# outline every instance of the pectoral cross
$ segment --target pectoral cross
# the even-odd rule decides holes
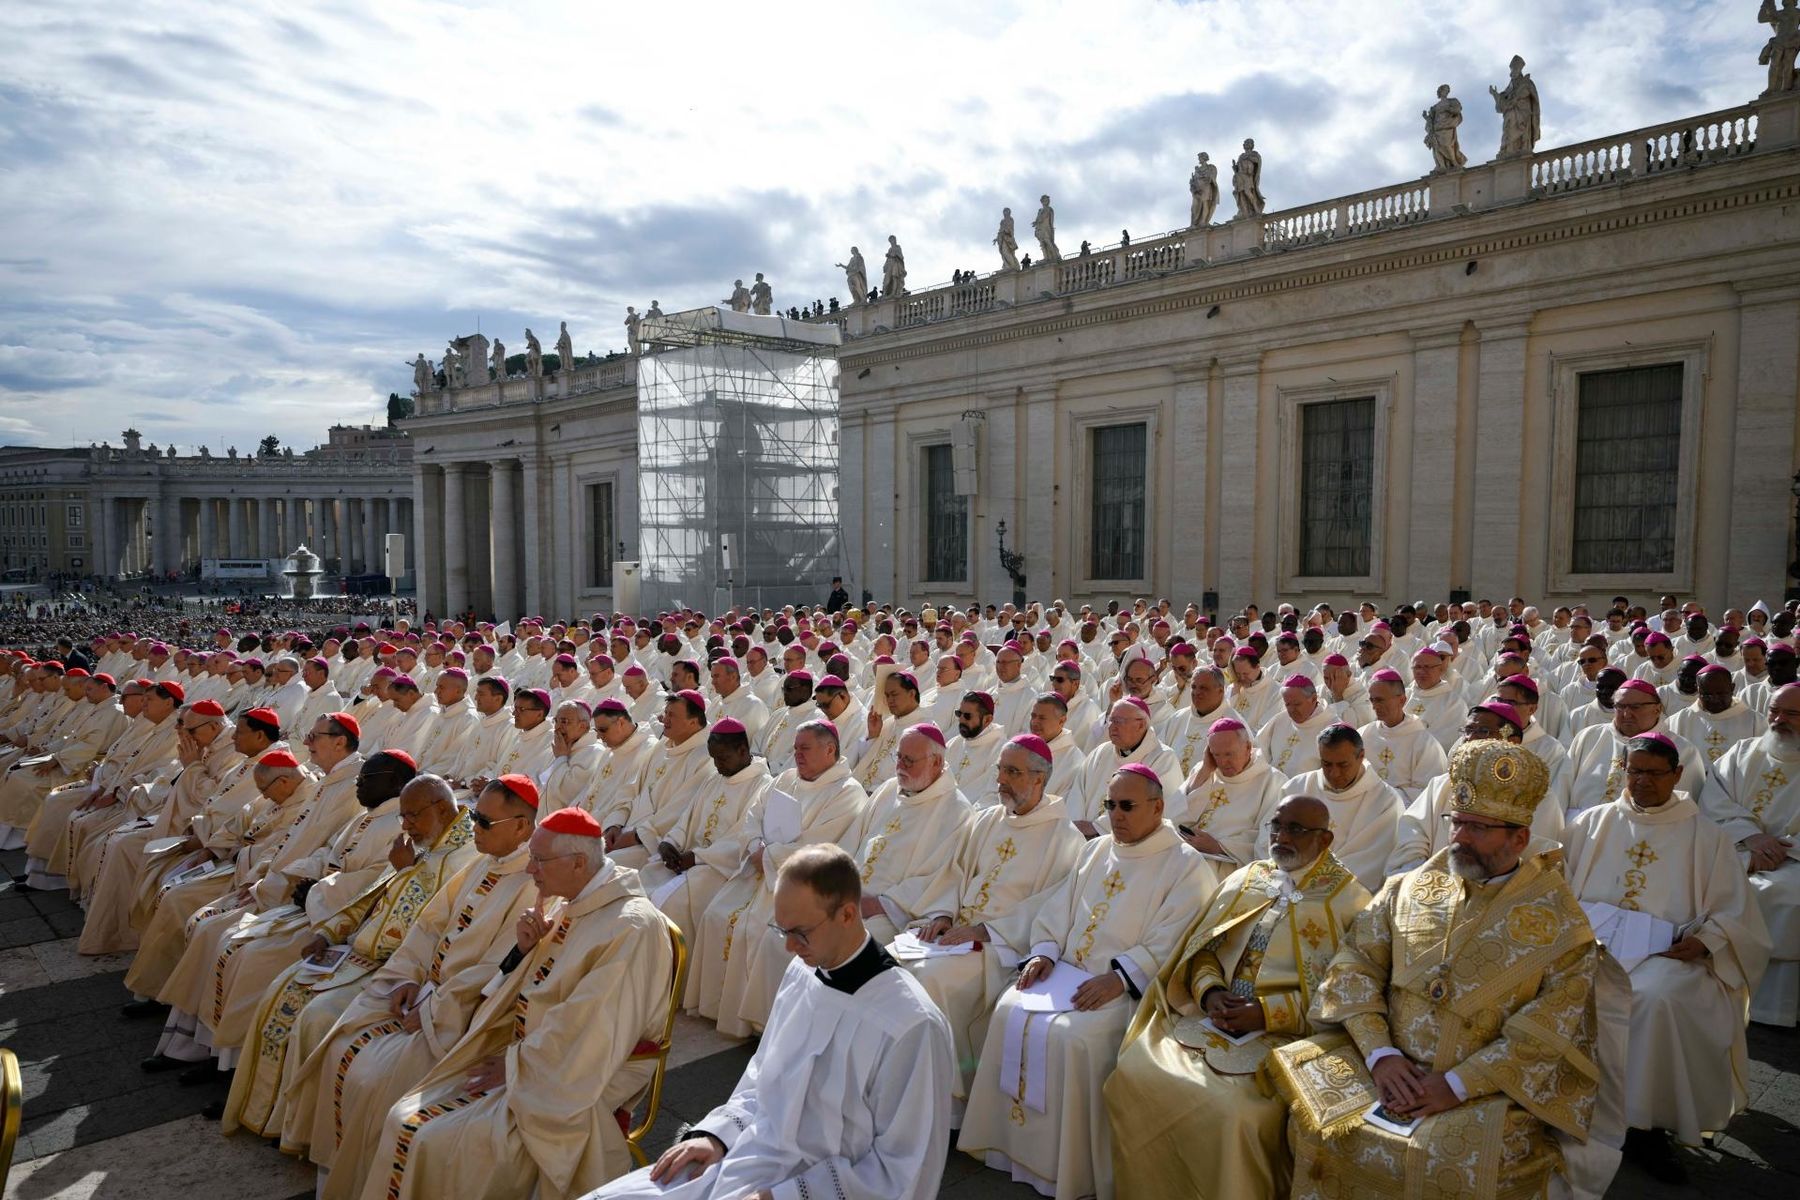
[[[1640,870],[1659,860],[1657,856],[1647,841],[1640,841],[1627,851],[1627,856]]]

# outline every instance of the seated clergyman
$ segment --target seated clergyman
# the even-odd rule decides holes
[[[775,893],[773,921],[792,955],[761,1042],[731,1096],[660,1157],[657,1163],[591,1193],[588,1200],[623,1200],[637,1197],[682,1200],[838,1196],[924,1200],[937,1194],[949,1129],[951,1038],[944,1019],[921,988],[870,936],[860,916],[860,871],[855,859],[835,845],[802,846],[783,864]]]
[[[1549,786],[1548,771],[1538,758],[1518,745],[1492,740],[1458,746],[1450,761],[1452,843],[1414,871],[1387,880],[1369,907],[1357,916],[1314,997],[1310,1018],[1343,1028],[1276,1048],[1268,1061],[1274,1080],[1291,1105],[1288,1135],[1295,1154],[1293,1197],[1341,1200],[1406,1194],[1405,1179],[1430,1180],[1439,1195],[1538,1195],[1564,1166],[1558,1135],[1585,1140],[1597,1095],[1594,982],[1599,952],[1591,927],[1561,872],[1560,850],[1529,851],[1531,816]]]
[[[1315,1031],[1307,1015],[1311,998],[1353,916],[1369,903],[1370,895],[1332,854],[1327,807],[1315,797],[1295,796],[1281,801],[1269,822],[1270,858],[1252,862],[1229,876],[1188,931],[1182,947],[1146,991],[1104,1092],[1112,1128],[1115,1190],[1118,1196],[1282,1197],[1286,1194],[1292,1169],[1285,1138],[1287,1106],[1261,1089],[1255,1076],[1270,1048]]]
[[[1649,733],[1628,742],[1626,795],[1583,811],[1564,833],[1569,883],[1631,980],[1629,1048],[1622,1061],[1604,1061],[1601,1067],[1620,1082],[1628,1131],[1624,1149],[1660,1179],[1679,1179],[1685,1173],[1671,1156],[1666,1133],[1687,1144],[1698,1144],[1704,1132],[1720,1129],[1748,1103],[1745,1025],[1750,998],[1769,956],[1770,938],[1729,834],[1703,815],[1693,801],[1675,792],[1681,757],[1671,740]]]

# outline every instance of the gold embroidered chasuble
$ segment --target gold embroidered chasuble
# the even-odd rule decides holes
[[[1286,1197],[1292,1161],[1285,1143],[1287,1106],[1260,1086],[1254,1072],[1269,1049],[1314,1031],[1305,1014],[1351,920],[1370,902],[1370,894],[1328,851],[1295,878],[1267,859],[1252,862],[1226,879],[1145,994],[1126,1032],[1117,1067],[1103,1088],[1112,1125],[1115,1185],[1119,1196]],[[1240,1047],[1193,1024],[1205,1014],[1201,1000],[1214,987],[1259,1000],[1267,1024],[1261,1037]]]
[[[1341,1200],[1394,1195],[1397,1171],[1409,1198],[1537,1196],[1562,1162],[1555,1132],[1585,1140],[1596,1097],[1594,980],[1599,951],[1589,924],[1562,875],[1560,850],[1548,850],[1528,856],[1510,877],[1489,884],[1469,883],[1451,874],[1446,850],[1412,873],[1390,879],[1353,925],[1314,999],[1313,1020],[1343,1024],[1345,1032],[1291,1043],[1273,1052],[1267,1065],[1292,1108],[1288,1135],[1296,1155],[1293,1197]],[[1366,1058],[1386,1046],[1433,1072],[1455,1072],[1467,1094],[1462,1104],[1425,1119],[1407,1139],[1363,1122],[1376,1097]]]

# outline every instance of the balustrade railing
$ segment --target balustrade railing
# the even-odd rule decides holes
[[[1116,279],[1116,259],[1110,254],[1063,260],[1057,267],[1057,291],[1070,292],[1112,284]]]
[[[1534,195],[1553,195],[1746,155],[1755,150],[1759,119],[1753,108],[1744,106],[1561,147],[1533,155],[1529,185]]]

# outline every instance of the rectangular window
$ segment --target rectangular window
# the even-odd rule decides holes
[[[957,494],[952,447],[949,443],[924,447],[925,545],[925,579],[934,582],[957,582],[966,580],[968,559],[968,497]]]
[[[1301,409],[1300,550],[1299,574],[1308,577],[1364,577],[1370,575],[1376,402],[1373,396],[1305,404]]]
[[[85,547],[85,538],[83,534],[73,533],[66,536],[67,548],[74,549],[80,549]]]
[[[84,523],[84,507],[79,504],[68,504],[66,510],[66,525],[70,528],[82,528]]]
[[[595,589],[611,588],[613,584],[613,565],[615,538],[613,483],[607,482],[587,485],[589,522],[588,534],[590,561],[588,587]]]
[[[1577,574],[1665,573],[1674,570],[1684,365],[1673,363],[1581,374],[1579,378],[1571,571]]]
[[[1144,576],[1145,554],[1147,427],[1146,423],[1097,427],[1091,433],[1092,481],[1090,578],[1098,580],[1135,580]]]

